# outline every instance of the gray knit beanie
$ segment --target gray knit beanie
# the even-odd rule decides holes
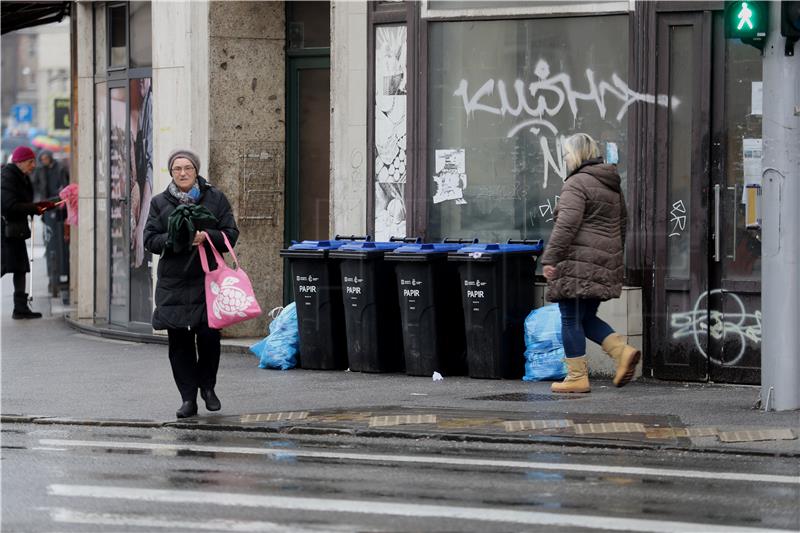
[[[192,163],[195,168],[197,174],[199,175],[200,169],[200,161],[199,157],[196,153],[191,150],[182,148],[178,148],[173,150],[170,154],[168,158],[168,171],[171,176],[171,171],[173,164],[174,160],[178,158],[186,158]]]

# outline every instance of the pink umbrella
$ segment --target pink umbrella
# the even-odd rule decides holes
[[[68,185],[60,191],[59,196],[62,200],[66,202],[67,210],[67,216],[66,223],[73,226],[78,224],[78,186],[75,182]]]

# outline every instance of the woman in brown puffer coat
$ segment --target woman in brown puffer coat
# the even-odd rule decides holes
[[[596,315],[599,303],[620,296],[624,274],[623,255],[627,218],[627,214],[619,176],[615,165],[605,164],[599,154],[597,143],[587,134],[577,133],[564,142],[565,159],[568,175],[563,185],[555,215],[555,225],[545,251],[541,259],[544,277],[548,280],[547,299],[558,303],[562,320],[562,331],[568,374],[564,381],[551,386],[552,392],[590,392],[586,355],[586,337],[598,344],[615,360],[616,372],[613,382],[619,388],[631,380],[641,356],[640,351],[626,344],[625,339]]]

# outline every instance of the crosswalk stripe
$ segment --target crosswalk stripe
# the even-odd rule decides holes
[[[177,503],[281,509],[296,511],[328,513],[351,513],[363,515],[450,519],[484,522],[496,522],[543,526],[570,527],[616,531],[639,531],[651,533],[677,533],[702,531],[708,533],[746,533],[765,532],[764,528],[739,527],[713,524],[612,517],[593,515],[580,515],[512,510],[508,509],[442,506],[414,503],[398,503],[383,501],[311,498],[219,492],[153,489],[105,486],[52,484],[48,488],[48,493],[53,496],[98,498],[131,500],[155,503]],[[773,529],[768,531],[778,532],[789,531]]]
[[[162,516],[146,516],[111,513],[93,513],[64,508],[52,508],[46,509],[54,522],[65,523],[122,527],[163,528],[172,530],[185,529],[194,531],[201,530],[253,533],[318,533],[322,531],[353,531],[355,527],[346,525],[326,525],[322,528],[308,528],[274,522],[242,520],[211,519],[200,521],[193,521]]]
[[[93,441],[59,439],[40,439],[39,443],[44,446],[65,447],[88,447],[110,449],[139,450],[208,453],[221,453],[247,455],[262,455],[279,456],[284,459],[288,456],[294,456],[298,458],[327,459],[362,462],[425,464],[554,471],[574,472],[653,477],[664,477],[732,481],[789,484],[800,485],[800,477],[794,476],[687,470],[590,464],[551,463],[511,460],[466,458],[462,457],[372,454],[365,454],[349,452],[278,448],[267,448],[181,444],[142,442]]]

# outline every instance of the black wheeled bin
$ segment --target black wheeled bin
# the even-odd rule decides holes
[[[327,240],[325,241],[302,241],[280,251],[280,255],[289,260],[291,270],[293,291],[298,320],[299,340],[298,366],[307,369],[321,369],[326,370],[343,369],[347,368],[347,358],[339,260],[330,258],[328,253],[351,241],[339,240]]]
[[[406,374],[417,376],[430,376],[436,371],[448,375],[462,375],[466,373],[466,354],[464,324],[457,264],[447,261],[447,254],[477,241],[464,241],[448,242],[439,243],[406,244],[385,255],[385,260],[394,263],[401,317]]]
[[[363,372],[395,372],[404,370],[400,317],[393,268],[384,261],[384,254],[401,246],[403,242],[379,242],[367,241],[348,243],[329,253],[330,257],[341,261],[340,265],[349,370]]]
[[[524,371],[524,320],[534,306],[535,261],[543,250],[543,241],[509,241],[509,244],[473,244],[448,254],[448,261],[458,263],[461,294],[464,312],[468,375],[473,378],[510,379],[520,378]]]

